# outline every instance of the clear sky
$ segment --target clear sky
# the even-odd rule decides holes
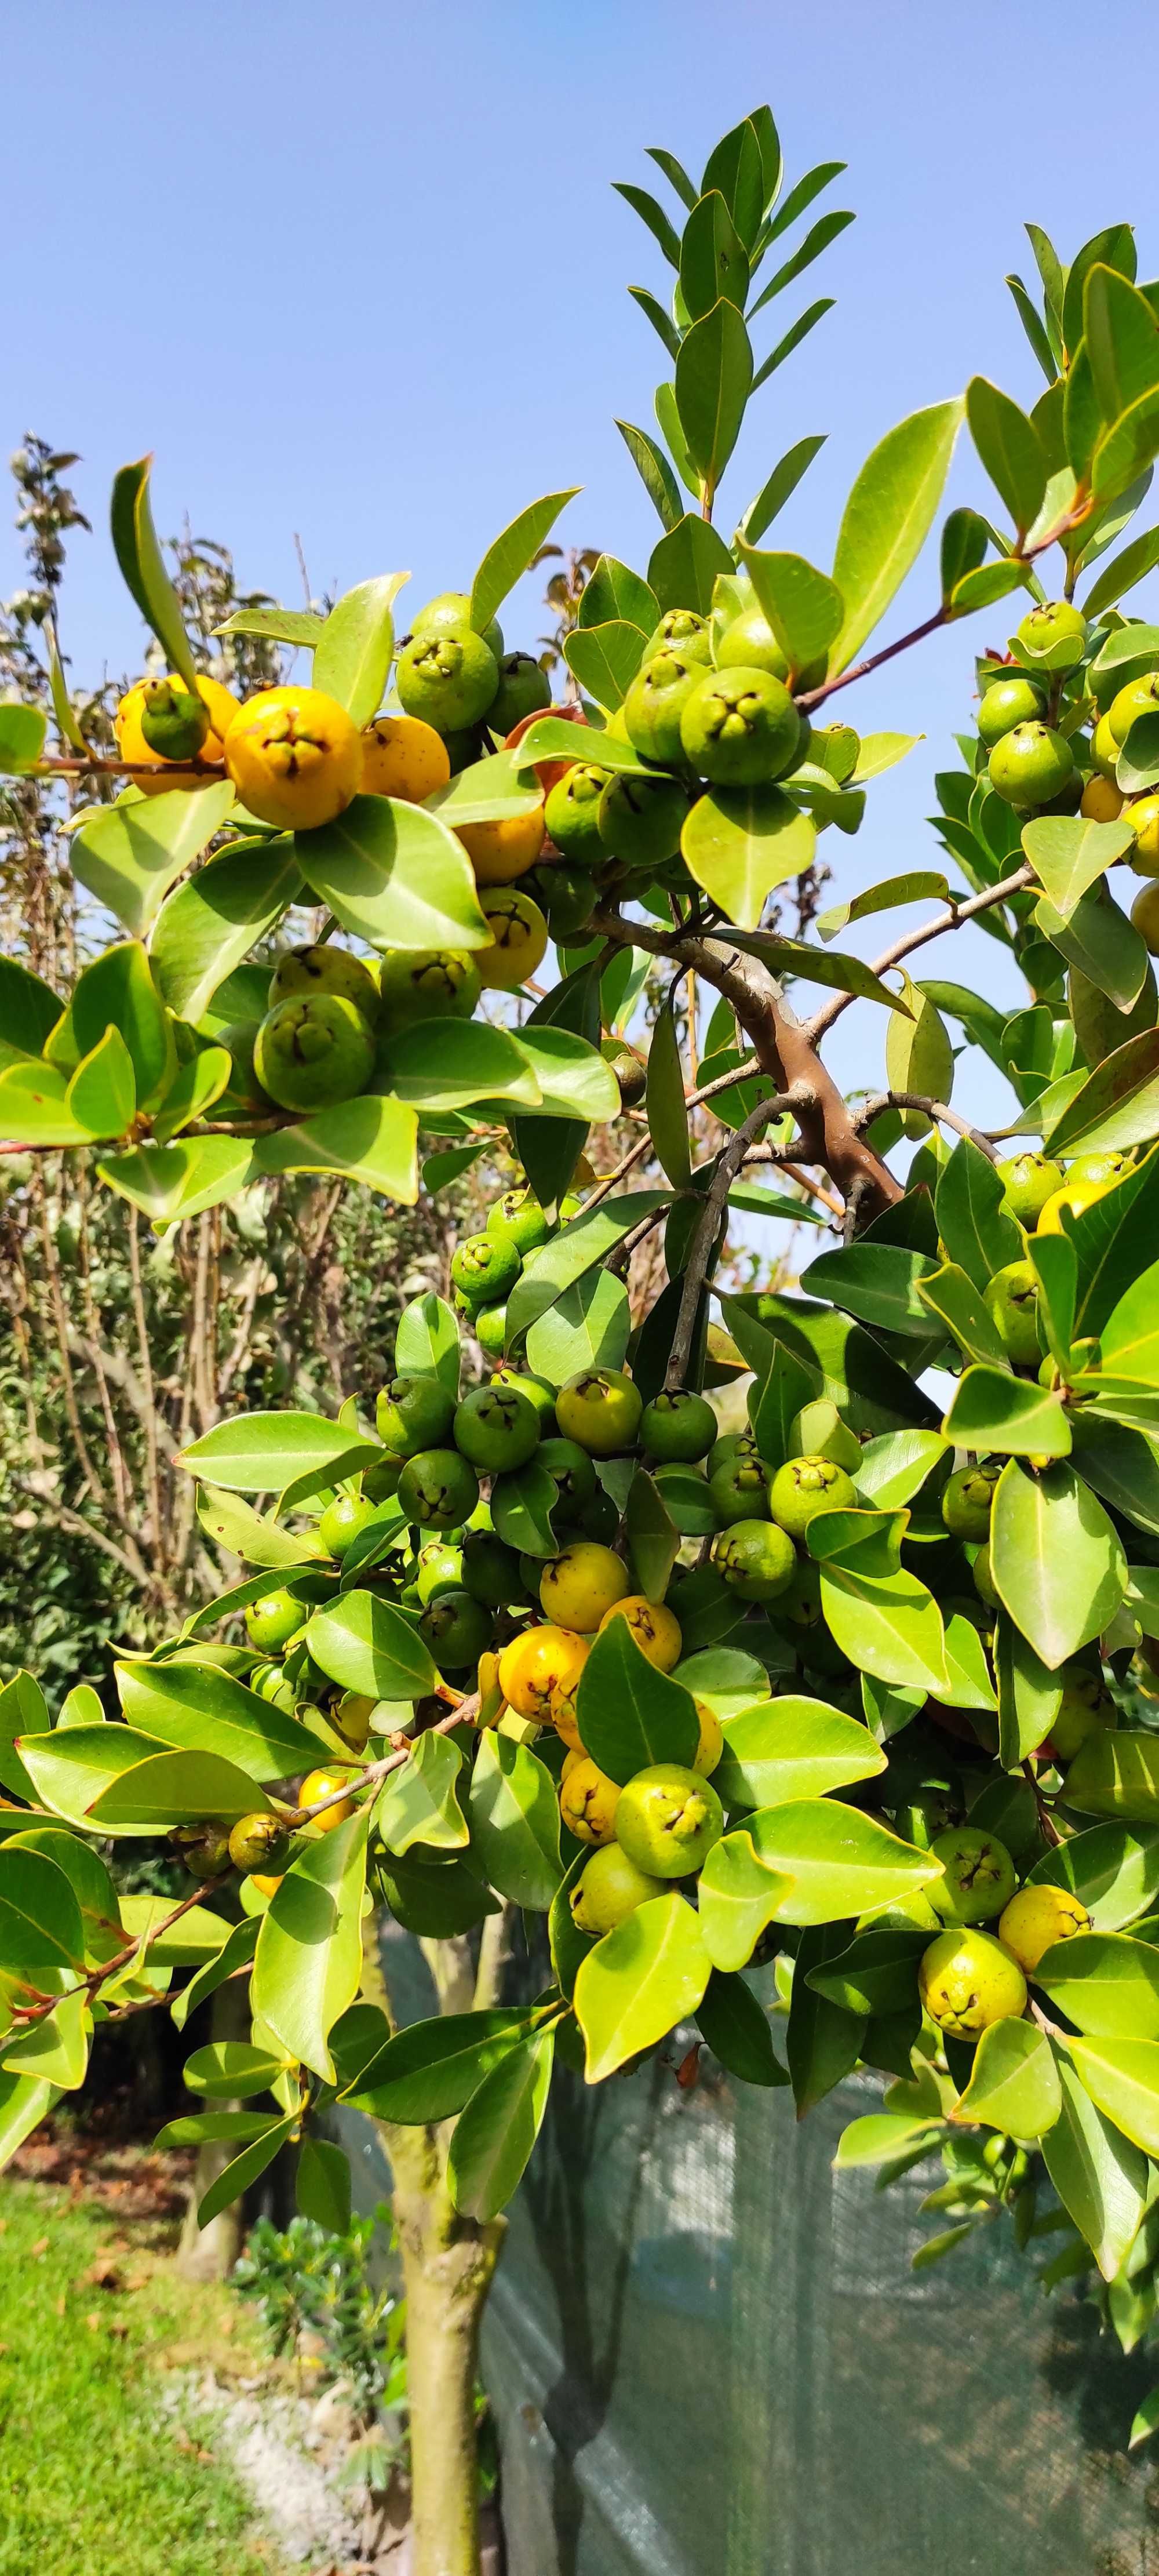
[[[1124,217],[1138,223],[1142,275],[1159,272],[1154,133],[1159,24],[1153,0],[1118,0],[1109,52],[1087,5],[929,8],[928,0],[819,0],[807,11],[772,0],[439,0],[439,6],[317,0],[176,0],[43,0],[4,14],[7,233],[3,441],[11,449],[26,428],[82,451],[74,482],[95,532],[74,542],[62,638],[80,676],[133,667],[140,651],[137,617],[116,575],[105,525],[114,467],[151,448],[157,521],[228,541],[243,583],[298,602],[297,531],[316,590],[407,565],[415,599],[467,582],[489,538],[536,493],[582,482],[560,533],[643,564],[659,529],[612,419],[649,424],[661,346],[624,291],[628,280],[663,290],[668,271],[611,179],[664,186],[642,147],[663,143],[697,172],[717,135],[754,104],[772,104],[792,180],[821,158],[850,164],[822,203],[855,207],[859,220],[756,326],[762,353],[818,293],[838,306],[756,399],[721,509],[729,528],[783,450],[808,431],[829,439],[776,533],[827,567],[842,500],[866,451],[895,420],[986,372],[1028,404],[1042,384],[1002,280],[1011,267],[1032,273],[1023,219],[1042,221],[1066,258],[1094,229]],[[822,844],[843,894],[908,864],[929,864],[930,781],[970,703],[973,652],[1006,636],[1004,608],[938,639],[845,702],[851,721],[926,735],[905,766],[875,789],[860,838]],[[967,932],[934,954],[929,970],[994,987],[996,947]],[[869,1063],[843,1047],[835,1062],[847,1081],[878,1079],[881,1027],[865,1006],[843,1028],[874,1026]],[[934,604],[934,573],[920,566],[877,641]],[[980,500],[986,487],[963,445],[949,497]],[[507,640],[533,642],[539,622],[531,584]],[[0,585],[16,579],[15,539],[0,531]],[[1155,581],[1130,604],[1159,610]]]

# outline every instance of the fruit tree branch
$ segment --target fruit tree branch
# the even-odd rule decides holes
[[[924,1095],[891,1090],[873,1096],[858,1107],[854,1122],[861,1131],[873,1124],[877,1117],[890,1108],[920,1111],[930,1118],[948,1125],[960,1135],[973,1143],[993,1162],[999,1161],[997,1150],[988,1136],[974,1127],[957,1112],[946,1104]]]
[[[686,1379],[701,1296],[709,1263],[719,1235],[729,1191],[744,1163],[747,1150],[761,1130],[771,1119],[797,1110],[797,1100],[791,1092],[759,1102],[730,1138],[719,1157],[688,1258],[665,1382],[669,1390],[681,1389]]]
[[[871,971],[879,978],[915,950],[1027,888],[1034,880],[1034,871],[1027,862],[998,883],[961,903],[951,900],[945,910],[933,920],[903,935],[872,964]],[[815,1047],[857,996],[839,992],[806,1023],[806,1035]]]

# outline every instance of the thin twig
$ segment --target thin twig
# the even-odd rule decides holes
[[[888,1091],[877,1095],[860,1105],[855,1115],[855,1124],[863,1131],[890,1107],[921,1112],[931,1119],[946,1124],[978,1147],[994,1163],[1000,1160],[997,1150],[988,1135],[975,1128],[950,1106],[927,1096],[908,1092]]]
[[[904,934],[872,964],[870,971],[880,978],[916,949],[963,924],[1028,887],[1034,880],[1034,870],[1025,862],[1008,877],[962,903],[951,902],[935,919]],[[848,993],[839,993],[816,1013],[807,1025],[806,1033],[815,1047],[857,997]]]
[[[683,1387],[689,1364],[702,1289],[722,1222],[728,1192],[743,1163],[747,1149],[770,1119],[798,1109],[798,1100],[790,1093],[758,1103],[731,1137],[719,1156],[688,1259],[665,1383],[669,1391]]]

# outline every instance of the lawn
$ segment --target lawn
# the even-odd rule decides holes
[[[211,2429],[199,2439],[195,2419],[162,2413],[162,2367],[223,2369],[230,2375],[261,2368],[251,2318],[231,2293],[176,2279],[167,2256],[119,2228],[106,2209],[74,2201],[63,2191],[11,2180],[0,2186],[0,2576],[26,2576],[38,2566],[81,2571],[88,2576],[242,2576],[249,2569],[278,2570],[282,2563],[272,2543],[255,2538],[250,2510],[233,2472],[213,2459]]]

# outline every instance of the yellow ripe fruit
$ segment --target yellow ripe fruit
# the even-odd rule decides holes
[[[650,1663],[664,1673],[671,1673],[679,1661],[682,1650],[681,1630],[673,1613],[663,1605],[653,1604],[644,1595],[630,1594],[613,1603],[600,1622],[601,1633],[615,1617],[625,1619],[637,1644]]]
[[[225,763],[242,803],[259,819],[283,829],[313,829],[337,818],[359,791],[362,782],[363,740],[344,709],[322,691],[287,686],[262,692],[246,702],[229,727],[224,746]]]
[[[251,1873],[249,1884],[267,1899],[272,1898],[282,1883],[281,1875],[274,1876]]]
[[[330,1796],[355,1775],[345,1767],[330,1766],[316,1769],[303,1780],[299,1794],[300,1806],[307,1808]],[[311,1820],[318,1831],[332,1831],[355,1811],[353,1799],[342,1799]]]
[[[362,730],[362,792],[419,804],[450,779],[450,762],[445,743],[436,730],[419,718],[402,714],[390,714],[377,717]]]
[[[535,973],[546,952],[549,937],[545,917],[530,895],[515,887],[484,888],[480,904],[491,930],[491,945],[474,953],[473,961],[484,989],[515,991]]]
[[[918,1970],[919,1990],[924,2008],[935,2025],[952,2036],[969,2039],[1003,2018],[1020,2017],[1026,2007],[1027,1989],[1021,1966],[1001,1942],[977,1927],[953,1927],[940,1934],[923,1953]]]
[[[481,885],[511,884],[535,865],[541,853],[544,836],[543,803],[539,802],[526,813],[496,820],[458,826],[457,834],[471,861],[477,883]]]
[[[724,1749],[724,1740],[721,1725],[713,1710],[704,1701],[696,1700],[695,1704],[700,1723],[700,1737],[691,1767],[702,1776],[709,1776],[717,1766]]]
[[[1131,907],[1130,920],[1142,936],[1151,956],[1159,956],[1159,878],[1151,880],[1142,886]]]
[[[1079,809],[1082,817],[1098,822],[1116,821],[1122,810],[1125,799],[1116,784],[1100,775],[1089,778],[1084,788]]]
[[[579,1763],[588,1758],[580,1747],[570,1748],[565,1754],[561,1772],[561,1785],[569,1779]]]
[[[366,1695],[346,1692],[333,1712],[333,1721],[338,1730],[355,1751],[361,1751],[368,1740],[371,1715],[376,1704],[375,1700]]]
[[[583,1756],[567,1773],[560,1790],[560,1809],[563,1822],[578,1840],[594,1844],[607,1844],[614,1839],[616,1810],[620,1795],[620,1786],[605,1775],[589,1757]]]
[[[147,681],[137,682],[119,702],[113,722],[120,758],[129,765],[156,764],[162,757],[148,743],[140,727]],[[222,684],[207,678],[198,678],[198,693],[210,713],[210,729],[198,755],[199,764],[222,764],[224,736],[240,711],[239,703]],[[174,761],[162,765],[172,773],[155,777],[141,776],[132,781],[146,797],[173,791],[174,787],[194,788],[204,782],[198,770]],[[186,686],[177,674],[167,674],[169,684],[181,690]]]
[[[593,1541],[576,1541],[546,1566],[540,1584],[540,1600],[545,1616],[584,1636],[597,1632],[608,1610],[628,1593],[629,1579],[626,1567],[611,1549]]]
[[[1034,1973],[1046,1951],[1056,1943],[1092,1929],[1092,1917],[1070,1889],[1051,1885],[1028,1885],[1013,1896],[999,1918],[997,1935],[1028,1977]]]
[[[575,1688],[589,1649],[586,1641],[560,1624],[530,1627],[508,1643],[499,1657],[498,1684],[507,1702],[520,1715],[546,1724],[550,1720],[552,1692],[556,1687]]]
[[[1116,765],[1120,746],[1117,735],[1112,731],[1108,716],[1104,715],[1095,727],[1091,743],[1091,755],[1096,770],[1109,784],[1116,784]]]
[[[1148,793],[1137,798],[1125,807],[1123,819],[1130,824],[1134,835],[1134,848],[1130,855],[1130,864],[1135,872],[1147,877],[1159,877],[1159,793]]]
[[[551,1691],[549,1713],[552,1724],[571,1754],[581,1758],[587,1753],[579,1732],[577,1709],[577,1682],[568,1687],[557,1685]]]

